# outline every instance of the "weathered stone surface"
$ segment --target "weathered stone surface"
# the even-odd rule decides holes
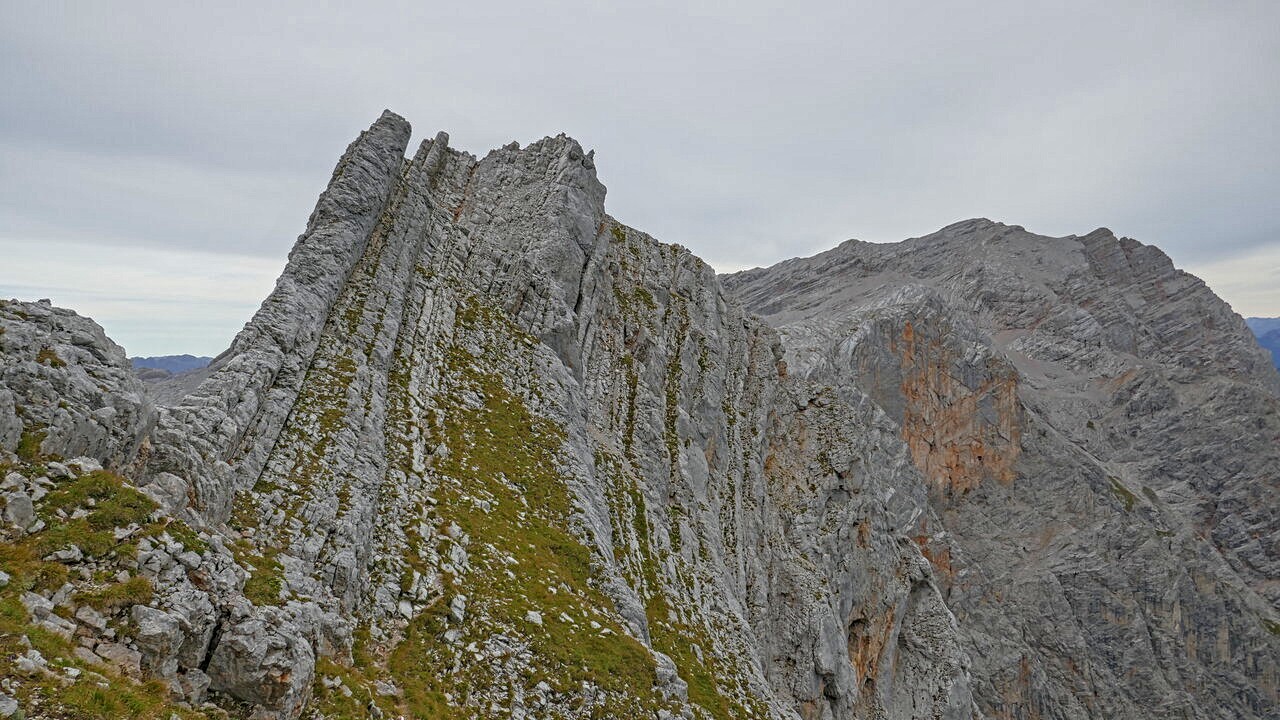
[[[174,699],[218,702],[238,717],[387,716],[749,718],[791,719],[1041,717],[1265,717],[1276,701],[1275,516],[1277,378],[1230,309],[1152,249],[1102,233],[1053,240],[974,221],[901,246],[846,245],[825,255],[724,279],[682,247],[663,244],[607,215],[593,156],[564,135],[475,157],[451,149],[440,132],[405,159],[409,124],[388,112],[347,149],[276,287],[227,352],[179,385],[168,384],[89,440],[28,441],[0,493],[27,494],[42,517],[88,521],[91,505],[49,514],[46,495],[105,464],[138,484],[144,516],[108,529],[117,542],[137,542],[135,557],[77,557],[70,583],[21,597],[35,623],[63,620],[53,609],[70,598],[104,596],[103,576],[141,596],[134,605],[78,613],[78,658],[109,657],[129,674],[163,679]],[[0,386],[0,440],[15,451],[34,423],[59,422],[17,411],[54,384],[47,370],[5,358]],[[46,317],[75,318],[44,305],[28,318],[0,307],[25,354],[61,332]],[[140,387],[130,374],[84,407],[116,407]],[[77,372],[113,379],[123,357],[105,352]],[[1248,459],[1222,457],[1228,438],[1249,448]],[[52,454],[85,456],[54,467]]]
[[[141,671],[142,656],[139,652],[120,643],[104,642],[97,645],[93,651],[96,655],[122,672],[131,675],[138,675]]]
[[[131,461],[155,419],[155,410],[132,371],[122,349],[106,337],[101,327],[92,321],[46,302],[0,301],[0,451],[34,453],[67,457],[89,455],[109,466],[117,467]]]
[[[35,520],[35,514],[33,501],[27,493],[19,490],[0,495],[0,499],[3,503],[3,519],[5,523],[24,529],[30,526]]]
[[[1265,717],[1276,707],[1280,652],[1274,630],[1280,533],[1279,379],[1238,317],[1199,280],[1177,270],[1159,250],[1100,230],[1081,237],[1047,238],[987,220],[961,222],[927,237],[885,246],[852,241],[826,253],[732,276],[725,283],[752,309],[782,333],[790,367],[815,383],[867,392],[892,417],[929,485],[931,514],[921,516],[917,540],[932,561],[971,657],[978,705],[991,716],[1096,717],[1200,716]]]
[[[389,111],[347,149],[301,236],[274,291],[228,349],[211,363],[209,378],[177,404],[164,409],[141,474],[147,476],[167,472],[189,480],[197,509],[209,519],[222,520],[229,514],[232,494],[256,475],[294,400],[334,301],[366,248],[367,241],[387,204],[400,170],[409,132],[409,124]]]
[[[20,706],[17,700],[0,691],[0,717],[7,718],[12,717],[18,714],[20,710]]]
[[[206,669],[211,689],[257,705],[280,717],[294,717],[300,712],[310,695],[314,670],[315,656],[310,643],[293,631],[291,619],[273,607],[255,611],[241,620],[230,622],[224,628]]]
[[[142,605],[135,605],[132,609],[132,619],[135,629],[134,638],[146,661],[148,670],[159,676],[168,677],[177,671],[177,653],[184,639],[178,619],[160,610]]]
[[[498,150],[479,160],[448,149],[444,134],[422,144],[412,160],[396,165],[408,127],[387,115],[350,149],[280,282],[280,287],[196,391],[163,411],[150,453],[139,466],[153,497],[173,511],[189,486],[195,521],[217,527],[225,521],[253,548],[255,576],[279,578],[266,600],[306,597],[315,609],[279,622],[340,656],[349,650],[350,627],[331,620],[355,612],[379,646],[394,649],[425,608],[444,603],[460,653],[488,653],[474,633],[499,633],[519,644],[536,642],[556,625],[582,623],[594,633],[635,637],[635,662],[673,669],[651,687],[618,686],[607,670],[578,692],[539,698],[542,712],[731,710],[784,717],[851,717],[858,712],[970,712],[970,689],[952,618],[918,622],[910,607],[943,607],[923,557],[904,533],[925,502],[917,473],[880,412],[864,398],[828,398],[808,409],[814,390],[784,377],[775,335],[744,316],[720,291],[712,270],[683,249],[663,245],[607,217],[592,157],[564,136]],[[563,443],[529,459],[546,476],[498,480],[566,498],[567,508],[540,518],[594,559],[591,577],[560,578],[554,605],[509,617],[493,611],[505,593],[543,592],[517,575],[526,546],[500,535],[473,540],[457,524],[478,522],[462,505],[490,515],[505,502],[501,487],[456,490],[480,464],[474,437],[448,434],[465,415],[499,410],[523,413],[563,435]],[[224,630],[212,640],[211,689],[280,710],[293,692],[253,695],[266,661],[252,642],[262,627],[244,624],[234,653]],[[874,656],[849,658],[849,627],[885,612],[898,613],[875,626]],[[545,660],[519,653],[480,685],[500,688]],[[152,552],[143,565],[168,578],[178,555]],[[805,476],[833,458],[849,465],[816,481]],[[486,573],[514,574],[512,587],[486,589]],[[474,708],[511,700],[486,691],[465,702]],[[893,641],[910,622],[919,643],[903,650]],[[287,322],[283,341],[263,344],[266,329]],[[467,590],[442,598],[444,577]],[[529,456],[519,445],[492,450]]]

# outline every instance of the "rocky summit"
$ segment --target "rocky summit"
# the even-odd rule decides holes
[[[1239,315],[1157,249],[1103,230],[1055,239],[987,220],[969,220],[899,244],[848,243],[814,257],[722,277],[684,248],[663,243],[608,216],[592,155],[564,135],[471,157],[437,134],[406,158],[410,124],[388,111],[346,149],[274,289],[228,349],[181,387],[142,384],[121,349],[92,321],[42,302],[0,303],[0,718],[596,718],[832,720],[855,718],[1278,718],[1280,710],[1280,376]]]

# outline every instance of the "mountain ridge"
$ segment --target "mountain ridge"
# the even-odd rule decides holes
[[[1259,337],[1259,342],[1261,346],[1272,353],[1273,361],[1277,368],[1280,368],[1280,330],[1273,330]]]
[[[1257,337],[1259,344],[1271,353],[1275,366],[1280,369],[1280,318],[1269,318],[1251,317],[1246,318],[1246,322]]]
[[[1276,705],[1275,506],[1251,501],[1276,485],[1274,450],[1225,466],[1211,446],[1223,433],[1250,444],[1276,433],[1276,376],[1230,308],[1146,247],[1096,230],[1067,252],[1014,226],[961,222],[933,241],[997,250],[1017,238],[1080,272],[1056,273],[1013,252],[1033,273],[851,245],[867,257],[831,256],[824,276],[801,259],[720,279],[701,259],[609,217],[592,155],[564,135],[475,157],[450,149],[441,132],[406,157],[409,123],[387,111],[345,151],[275,289],[194,390],[160,403],[129,371],[124,355],[91,321],[36,303],[0,305],[0,447],[12,454],[4,499],[10,547],[35,554],[0,592],[50,659],[100,673],[142,703],[215,701],[235,717],[355,716],[367,712],[428,716],[778,718],[1145,717],[1150,711],[1263,718]],[[64,545],[72,522],[140,537],[133,551]],[[1203,313],[1223,342],[1208,348],[1174,316],[1148,309],[1161,296]],[[12,690],[22,702],[73,703],[39,672]],[[1178,423],[1218,424],[1206,443],[1187,441]],[[145,696],[124,677],[159,678],[163,693]],[[1195,472],[1157,463],[1156,440]],[[77,638],[82,654],[39,634],[38,629]],[[1150,368],[1130,358],[1168,343]],[[86,598],[125,595],[129,600],[93,609]],[[1101,437],[1076,438],[1087,417]],[[97,505],[73,504],[92,485]],[[1025,514],[1001,518],[1002,499]],[[827,318],[804,314],[826,302]]]
[[[213,358],[205,356],[193,356],[189,354],[172,355],[147,357],[130,357],[131,362],[135,368],[162,370],[174,374],[202,368],[208,365]]]
[[[1259,335],[1265,334],[1275,330],[1280,329],[1280,318],[1248,317],[1246,321],[1252,331]]]

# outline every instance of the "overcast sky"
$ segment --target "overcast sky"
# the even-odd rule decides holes
[[[514,139],[525,143],[563,130],[594,150],[611,214],[666,241],[682,243],[725,272],[820,251],[851,237],[886,242],[925,234],[957,220],[981,215],[1051,235],[1082,234],[1100,226],[1164,248],[1178,265],[1203,277],[1242,314],[1280,316],[1280,2],[1031,2],[731,3],[362,3],[274,2],[218,11],[193,2],[2,2],[0,13],[0,296],[47,297],[97,319],[131,354],[218,353],[269,290],[344,146],[388,107],[411,120],[417,140],[446,128],[452,145],[480,154]]]

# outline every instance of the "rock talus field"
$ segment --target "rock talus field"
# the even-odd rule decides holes
[[[856,718],[1277,718],[1280,699],[1280,376],[1239,315],[1157,249],[1105,231],[1055,239],[987,220],[969,220],[899,244],[846,243],[823,254],[730,276],[607,215],[593,155],[565,135],[494,150],[481,159],[450,148],[444,132],[409,149],[410,124],[388,111],[346,149],[271,294],[224,353],[180,383],[143,384],[120,348],[92,321],[46,303],[0,302],[0,718],[595,718],[837,720]]]

